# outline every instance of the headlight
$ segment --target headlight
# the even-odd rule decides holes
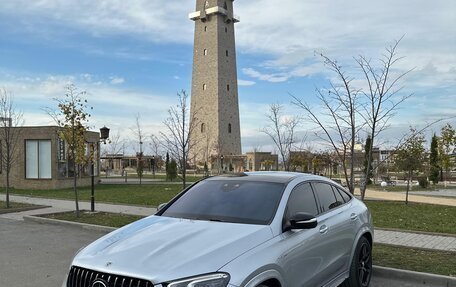
[[[166,286],[170,287],[225,287],[228,285],[230,278],[229,274],[225,273],[213,273],[215,274],[210,274],[181,280],[177,281],[171,282]]]

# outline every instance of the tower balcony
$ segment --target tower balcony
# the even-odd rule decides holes
[[[217,6],[205,9],[205,13],[201,13],[201,11],[197,11],[190,13],[189,14],[189,19],[195,21],[200,19],[204,19],[208,16],[213,15],[220,15],[224,16],[228,18],[227,20],[236,23],[240,21],[240,17],[236,15],[231,15],[228,10],[227,10],[222,7]],[[201,15],[204,14],[206,15]]]

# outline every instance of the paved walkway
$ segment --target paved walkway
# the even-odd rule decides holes
[[[456,252],[456,236],[445,236],[425,234],[384,230],[380,229],[375,230],[374,242],[379,243],[399,246],[430,249]],[[36,198],[21,196],[10,196],[11,201],[34,204],[52,206],[48,208],[41,209],[15,213],[11,213],[0,215],[0,218],[4,218],[18,220],[23,220],[23,215],[37,215],[49,213],[68,211],[74,210],[74,202],[67,200],[48,199],[42,198]],[[121,205],[98,203],[95,210],[99,211],[146,216],[156,213],[156,208],[150,208],[133,206]],[[80,202],[80,209],[90,210],[90,202]],[[430,200],[429,196],[424,199]],[[368,193],[370,198],[371,193]],[[395,194],[386,192],[388,194]]]
[[[456,198],[448,198],[434,197],[418,195],[410,194],[409,192],[409,202],[426,203],[439,205],[456,206]],[[393,201],[405,201],[406,194],[401,192],[397,192],[377,191],[368,189],[366,192],[366,198],[369,199],[392,200]],[[355,189],[355,195],[360,195],[359,189]]]

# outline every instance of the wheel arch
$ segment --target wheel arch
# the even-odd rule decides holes
[[[281,274],[277,270],[271,269],[262,272],[256,275],[252,278],[244,285],[241,286],[248,287],[256,287],[259,285],[266,285],[270,287],[280,287],[285,286],[285,284]]]

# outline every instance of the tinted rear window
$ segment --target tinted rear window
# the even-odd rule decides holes
[[[210,180],[201,182],[191,188],[161,214],[164,216],[193,219],[255,224],[269,224],[275,214],[276,210],[281,199],[285,184],[280,183],[258,182],[239,181],[229,180]]]

